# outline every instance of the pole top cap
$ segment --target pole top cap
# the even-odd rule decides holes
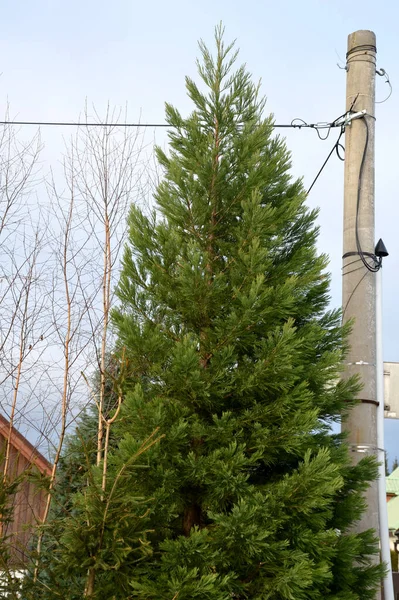
[[[376,52],[376,36],[374,32],[369,30],[359,30],[352,33],[348,35],[348,54],[353,52],[358,51],[364,50],[365,52],[369,51]]]

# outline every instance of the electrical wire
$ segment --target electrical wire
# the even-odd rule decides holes
[[[344,159],[339,153],[339,148],[344,149],[343,145],[340,142],[342,135],[344,134],[345,128],[344,126],[341,126],[341,130],[337,140],[328,155],[318,172],[312,183],[308,189],[306,193],[308,196],[312,189],[328,162],[335,150],[338,157],[342,162]]]
[[[353,100],[349,110],[338,117],[330,123],[318,123],[319,128],[317,132],[319,139],[326,140],[329,136],[331,128],[341,127],[341,130],[337,140],[331,150],[316,176],[307,191],[307,196],[309,194],[335,150],[337,156],[341,161],[345,161],[344,155],[339,154],[341,149],[344,154],[345,150],[343,145],[340,141],[343,134],[344,134],[346,125],[345,121],[341,121],[346,117],[349,116],[353,109],[359,95],[358,93]],[[327,135],[323,136],[320,135],[319,129],[323,129],[328,128]],[[302,126],[309,126],[306,122],[301,119],[294,119],[292,123],[297,120],[301,121],[304,125]]]
[[[378,103],[383,103],[387,101],[389,99],[393,92],[393,90],[389,77],[388,73],[384,70],[386,69],[381,68],[379,71],[377,68],[376,73],[380,76],[385,76],[386,80],[384,81],[389,85],[390,91],[388,95],[384,100],[380,101],[376,101],[376,105]]]
[[[272,128],[288,128],[299,129],[306,128],[315,129],[318,135],[321,140],[326,140],[329,136],[331,129],[337,127],[341,127],[340,133],[335,143],[307,191],[308,196],[335,150],[339,160],[344,161],[344,157],[340,155],[340,150],[345,151],[344,147],[340,141],[345,130],[345,123],[342,122],[343,117],[350,114],[356,102],[358,94],[353,101],[349,111],[340,116],[331,122],[308,123],[302,119],[298,118],[293,119],[290,124],[273,124]],[[166,123],[149,123],[89,122],[47,121],[0,121],[0,125],[11,126],[37,126],[90,127],[103,127],[170,128],[171,126]],[[368,146],[369,134],[367,120],[363,118],[366,128],[366,139],[359,174],[359,179],[356,218],[356,244],[358,253],[364,265],[370,271],[375,272],[379,270],[382,262],[377,262],[374,266],[369,264],[366,259],[361,247],[358,230],[358,223],[360,202],[361,182],[363,174],[364,164]],[[390,86],[392,94],[392,87],[389,80],[389,76],[383,68],[379,71],[375,71],[381,76],[386,76],[386,81]],[[324,137],[319,132],[323,129],[327,129],[327,133]]]
[[[120,127],[155,128],[163,128],[170,127],[170,125],[166,123],[123,123],[119,122],[111,123],[107,122],[103,123],[99,122],[66,122],[68,121],[59,122],[26,121],[25,121],[0,121],[0,125],[37,126],[62,126],[67,127],[71,126],[80,127]]]
[[[365,161],[368,149],[369,139],[369,129],[367,121],[367,115],[363,115],[361,119],[365,125],[366,131],[365,142],[360,166],[359,170],[356,207],[355,228],[355,234],[357,253],[361,261],[368,271],[375,273],[381,268],[383,262],[381,258],[362,250],[359,233],[359,217],[363,176]],[[340,149],[345,150],[340,141],[342,136],[345,131],[346,122],[341,124],[341,130],[337,140],[325,160],[307,191],[307,196],[309,194],[328,162],[335,150],[339,160],[344,161],[344,157],[340,155]],[[358,94],[353,101],[349,111],[334,121],[330,126],[337,126],[345,115],[350,114],[356,102]],[[371,264],[367,261],[366,256],[370,256],[375,264]],[[377,71],[379,75],[385,75],[385,71],[381,68],[381,72]]]
[[[342,123],[342,119],[351,113],[359,95],[358,93],[353,100],[351,105],[348,111],[342,114],[330,123],[326,122],[325,123],[321,122],[317,123],[318,128],[316,130],[318,136],[320,140],[325,141],[329,136],[331,128],[342,126],[341,127],[345,125],[345,123]],[[320,131],[325,128],[327,129],[327,134],[324,136],[321,135]],[[345,160],[339,154],[338,149],[337,149],[337,153],[341,161]],[[337,148],[339,147],[344,151],[344,148],[342,144],[338,144]],[[302,119],[293,119],[296,120],[300,120],[305,123]]]
[[[349,270],[351,271],[346,271],[341,275],[343,276],[356,272],[360,270],[364,271],[363,270],[363,266],[361,266],[356,268]],[[359,260],[360,262],[360,259]]]
[[[154,128],[169,128],[174,127],[166,123],[141,123],[105,122],[83,122],[61,121],[0,121],[0,125],[37,126],[88,127],[119,127]],[[272,128],[290,128],[297,129],[308,128],[315,129],[319,135],[319,130],[320,129],[330,129],[338,126],[335,121],[331,122],[308,123],[301,119],[297,118],[288,124],[272,124]],[[295,121],[300,121],[300,123],[295,123]],[[327,139],[321,137],[319,139]]]
[[[326,125],[327,132],[325,136],[322,136],[321,133],[321,127],[320,129],[316,129],[316,132],[318,136],[321,141],[326,141],[329,136],[333,124],[329,124],[328,123],[324,124]]]
[[[345,264],[342,268],[342,269],[347,268],[352,265],[355,264],[361,260],[360,257],[359,257],[354,260],[350,262]]]
[[[366,276],[367,275],[367,271],[366,271],[353,289],[347,301],[342,313],[342,319],[344,319],[345,314],[349,304],[355,293],[358,288]]]
[[[341,66],[340,62],[341,63],[344,63],[344,62],[338,52],[336,48],[335,49],[335,53],[338,59],[338,61],[336,64],[339,69],[347,71],[348,69],[347,65],[345,64],[345,66]]]
[[[366,253],[362,249],[359,234],[359,218],[361,195],[361,187],[365,162],[369,141],[369,130],[366,115],[360,120],[364,123],[366,130],[366,134],[364,148],[359,171],[357,197],[355,227],[356,248],[359,256],[368,271],[375,273],[381,268],[382,261],[374,256],[374,265],[370,264],[366,259]]]

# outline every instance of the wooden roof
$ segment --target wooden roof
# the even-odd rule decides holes
[[[46,475],[51,475],[52,466],[48,460],[20,433],[12,426],[11,433],[11,444],[26,460],[35,465],[36,465],[40,472]],[[1,415],[0,416],[0,435],[7,439],[9,438],[10,430],[10,422]]]

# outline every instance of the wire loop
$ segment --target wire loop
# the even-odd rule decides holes
[[[376,69],[376,74],[380,76],[384,76],[386,78],[385,82],[389,85],[390,90],[388,95],[384,100],[380,101],[376,101],[376,105],[378,103],[383,103],[387,101],[393,93],[393,89],[390,81],[389,76],[385,69],[381,68],[379,69],[381,70]]]

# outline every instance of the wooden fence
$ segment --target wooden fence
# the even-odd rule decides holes
[[[26,479],[20,485],[12,500],[13,513],[12,522],[7,525],[2,534],[8,537],[7,543],[10,545],[11,563],[12,568],[22,568],[26,561],[27,551],[32,535],[33,527],[42,519],[46,497],[45,491],[39,488],[33,481]],[[11,480],[18,476],[31,470],[35,470],[45,475],[51,475],[51,465],[34,447],[31,443],[14,428],[10,428],[9,422],[0,415],[0,452],[4,466],[4,461],[7,439],[11,440],[8,474]]]

